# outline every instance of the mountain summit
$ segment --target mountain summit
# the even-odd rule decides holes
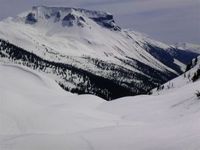
[[[58,23],[58,24],[63,26],[64,27],[70,27],[74,26],[87,27],[91,27],[90,21],[93,21],[103,27],[108,28],[114,30],[121,30],[119,29],[121,28],[116,25],[112,15],[109,13],[104,12],[100,11],[92,11],[84,9],[76,8],[56,7],[34,6],[31,11],[28,12],[28,14],[24,14],[22,17],[24,18],[25,23],[30,24],[37,24],[47,22]],[[89,21],[90,20],[87,19],[92,19]]]
[[[21,14],[17,17],[8,19],[0,22],[0,62],[25,66],[43,73],[53,79],[64,89],[73,93],[86,94],[92,94],[97,95],[107,100],[115,99],[121,97],[146,93],[155,87],[166,82],[184,72],[187,63],[199,54],[190,51],[186,51],[154,40],[138,32],[123,29],[117,26],[111,14],[99,11],[93,11],[82,9],[72,8],[37,6],[28,11]]]

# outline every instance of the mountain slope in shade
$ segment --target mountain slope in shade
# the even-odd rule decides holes
[[[177,60],[185,64],[189,64],[193,58],[197,58],[195,57],[199,56],[200,52],[200,45],[188,43],[176,43],[178,44],[174,44],[176,45],[171,47],[173,47],[173,49],[168,49],[168,53]]]
[[[44,72],[66,90],[76,93],[83,94],[85,93],[97,95],[108,100],[115,99],[120,97],[146,93],[156,86],[164,83],[180,74],[184,71],[188,61],[186,56],[190,55],[189,60],[195,57],[199,54],[187,51],[180,57],[176,57],[172,54],[174,51],[179,54],[179,51],[173,47],[151,39],[148,37],[136,32],[122,29],[115,23],[113,16],[109,13],[72,8],[38,6],[27,12],[21,14],[17,17],[13,18],[8,18],[0,23],[0,61],[5,63],[18,64],[29,67],[40,72]]]
[[[179,49],[189,51],[196,53],[200,53],[200,45],[196,44],[195,44],[184,42],[181,43],[181,42],[177,43],[172,47]]]
[[[196,90],[200,90],[200,80],[173,89],[173,91],[160,93],[160,95],[144,95],[132,97],[125,97],[109,102],[95,96],[89,95],[84,95],[80,96],[71,94],[66,92],[57,85],[55,81],[42,74],[24,67],[9,65],[0,65],[0,104],[0,134],[0,150],[45,150],[43,149],[53,150],[57,149],[62,150],[70,149],[71,150],[83,150],[94,149],[98,150],[107,149],[131,150],[135,149],[140,150],[153,150],[157,149],[162,150],[175,150],[179,149],[184,150],[195,150],[199,148],[200,132],[200,121],[199,117],[200,113],[200,101],[195,95]]]

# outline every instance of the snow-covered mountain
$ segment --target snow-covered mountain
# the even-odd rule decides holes
[[[153,88],[168,81],[182,73],[185,69],[188,62],[199,54],[189,51],[184,51],[151,39],[147,36],[133,31],[121,29],[115,22],[111,14],[99,11],[93,11],[82,9],[73,8],[53,7],[38,6],[32,8],[32,10],[23,13],[13,18],[8,18],[0,23],[0,61],[6,64],[17,64],[44,73],[49,77],[53,79],[62,87],[66,90],[74,93],[85,94],[94,94],[108,100],[131,95],[146,93]],[[175,57],[174,53],[179,54],[181,50],[181,57]]]
[[[90,95],[83,95],[79,96],[68,93],[58,86],[56,82],[42,73],[39,73],[27,67],[23,67],[16,65],[0,65],[0,143],[0,150],[45,150],[88,150],[92,149],[99,150],[167,150],[198,150],[200,146],[200,101],[195,94],[200,88],[200,80],[193,82],[187,82],[183,76],[175,79],[174,86],[173,90],[169,91],[166,90],[158,95],[143,95],[132,97],[126,97],[118,99],[114,101],[107,102],[100,98]],[[178,86],[178,80],[181,80],[182,84]]]
[[[200,53],[200,45],[196,44],[195,44],[184,42],[181,43],[181,42],[177,43],[173,46],[173,47],[181,50],[194,52],[195,53]]]
[[[176,43],[173,47],[172,45],[173,49],[169,49],[168,51],[171,56],[185,64],[189,64],[192,59],[192,58],[196,57],[195,58],[200,54],[200,45],[188,43]]]

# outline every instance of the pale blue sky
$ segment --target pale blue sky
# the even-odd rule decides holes
[[[188,42],[200,44],[200,0],[0,0],[0,20],[9,16],[14,16],[17,14],[29,9],[34,5],[42,5],[76,7],[87,8],[87,9],[107,11],[114,14],[116,22],[123,28],[130,28],[137,31],[145,33],[158,40],[168,43],[172,44],[176,42]]]

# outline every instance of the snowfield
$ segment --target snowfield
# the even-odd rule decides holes
[[[29,69],[11,65],[0,65],[0,150],[92,150],[182,150],[198,150],[200,146],[200,101],[195,94],[196,90],[200,90],[200,81],[191,82],[178,87],[174,87],[173,91],[164,92],[150,96],[144,95],[132,97],[126,97],[109,102],[95,96],[87,95],[78,96],[66,92],[58,86],[55,81],[43,75]]]

